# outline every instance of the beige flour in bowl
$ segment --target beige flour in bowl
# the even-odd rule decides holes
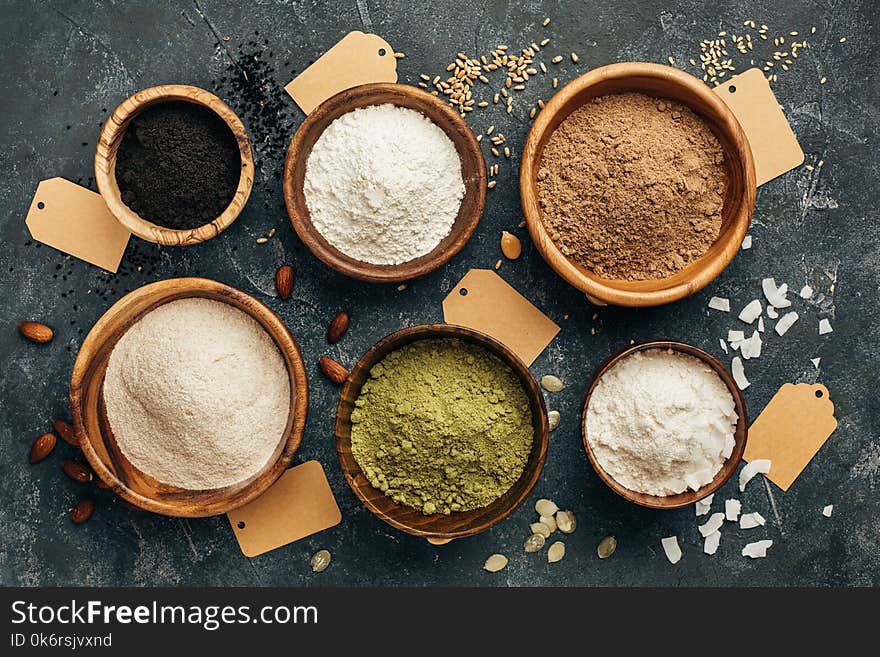
[[[105,376],[103,392],[107,416],[120,450],[134,466],[161,482],[191,490],[216,489],[243,481],[261,472],[283,438],[291,402],[290,380],[283,357],[269,334],[251,317],[227,303],[192,297],[167,303],[148,313],[125,332],[112,351]]]

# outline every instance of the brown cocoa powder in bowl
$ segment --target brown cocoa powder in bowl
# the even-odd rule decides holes
[[[702,256],[719,236],[727,178],[723,149],[706,123],[689,108],[671,100],[634,92],[599,96],[573,112],[554,131],[544,149],[537,177],[538,196],[543,221],[553,241],[567,257],[603,278],[634,280],[660,279],[670,276]]]

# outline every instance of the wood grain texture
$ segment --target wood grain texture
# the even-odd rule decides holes
[[[445,264],[465,246],[479,223],[485,205],[487,189],[486,167],[479,144],[466,121],[445,102],[417,88],[401,84],[375,83],[358,86],[339,93],[326,100],[310,113],[295,134],[286,155],[283,180],[284,199],[292,224],[303,242],[317,258],[338,272],[360,280],[381,283],[402,282],[428,274]],[[458,214],[450,232],[430,253],[400,265],[378,265],[362,262],[346,255],[327,242],[311,222],[303,191],[303,184],[307,160],[313,146],[328,125],[337,118],[355,109],[385,103],[413,109],[423,114],[444,131],[454,144],[460,158],[465,191]]]
[[[97,144],[94,163],[96,180],[100,192],[112,214],[134,234],[150,242],[172,246],[196,244],[216,236],[230,226],[240,214],[246,203],[252,190],[254,178],[254,162],[250,139],[243,124],[234,111],[215,95],[196,87],[176,84],[152,87],[137,92],[117,107],[105,123]],[[184,101],[202,105],[216,112],[230,128],[238,144],[241,161],[241,174],[238,186],[232,200],[222,214],[212,221],[198,228],[177,230],[163,227],[146,220],[126,206],[122,199],[115,175],[116,155],[129,124],[136,115],[151,105],[170,101]]]
[[[509,349],[486,334],[463,327],[445,324],[427,324],[404,329],[387,336],[370,349],[358,362],[343,388],[337,411],[335,428],[337,453],[345,478],[357,496],[372,513],[394,527],[410,534],[427,538],[434,544],[441,544],[451,539],[474,535],[496,524],[511,514],[528,496],[538,479],[545,461],[549,437],[547,413],[542,394],[534,378],[523,362]],[[448,515],[441,514],[425,515],[419,510],[398,504],[370,484],[353,455],[351,447],[351,412],[372,367],[388,354],[412,342],[431,338],[455,338],[481,346],[495,355],[512,368],[518,377],[529,400],[534,432],[533,445],[522,475],[506,493],[487,507]]]
[[[681,342],[659,340],[639,343],[628,347],[616,353],[601,365],[585,394],[580,418],[583,445],[591,464],[601,480],[622,497],[641,506],[658,509],[671,509],[685,507],[712,494],[725,484],[735,472],[741,460],[746,447],[748,432],[748,422],[747,411],[743,396],[730,373],[718,360],[703,350]],[[696,491],[687,491],[676,495],[662,496],[649,495],[633,491],[618,483],[601,467],[592,450],[588,437],[586,426],[587,410],[591,396],[602,376],[619,361],[636,352],[650,349],[671,349],[691,356],[700,360],[713,369],[719,376],[732,395],[738,419],[734,435],[735,445],[731,455],[724,463],[711,482]]]
[[[755,203],[756,190],[754,161],[750,146],[734,114],[714,92],[701,81],[675,68],[649,63],[619,63],[598,68],[574,80],[558,92],[540,113],[529,133],[523,153],[520,175],[520,196],[530,235],[544,259],[566,281],[586,294],[590,301],[597,304],[640,307],[661,305],[681,299],[701,289],[719,275],[738,251],[749,226]],[[645,281],[629,281],[600,278],[587,269],[568,259],[551,239],[541,218],[537,188],[537,176],[544,148],[557,126],[575,110],[597,96],[622,92],[638,92],[672,99],[689,107],[705,121],[718,139],[724,151],[728,183],[722,210],[722,224],[719,237],[703,256],[671,277]]]
[[[85,456],[100,479],[125,500],[142,509],[171,516],[200,517],[220,514],[253,500],[272,485],[288,466],[302,439],[308,408],[308,383],[299,348],[282,320],[267,307],[242,291],[215,281],[199,278],[178,278],[149,284],[135,290],[116,302],[96,323],[84,341],[74,365],[69,394],[75,432]],[[272,457],[258,474],[248,480],[224,488],[207,490],[189,490],[164,484],[135,468],[120,451],[107,418],[103,397],[103,382],[110,354],[123,333],[144,315],[159,306],[175,300],[194,297],[211,299],[227,303],[250,315],[270,334],[282,355],[290,377],[291,399],[286,428]]]

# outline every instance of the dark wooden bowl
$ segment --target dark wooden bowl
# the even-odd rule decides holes
[[[77,356],[70,384],[70,403],[75,431],[84,454],[97,475],[112,491],[139,508],[168,516],[199,517],[221,514],[243,505],[257,497],[270,487],[287,468],[302,439],[308,408],[308,389],[306,373],[298,346],[281,319],[267,307],[242,291],[215,281],[199,278],[181,278],[161,281],[138,288],[118,301],[101,317],[88,334]],[[180,299],[195,297],[211,299],[232,305],[255,319],[273,338],[285,362],[289,374],[291,391],[290,410],[285,431],[281,437],[274,455],[260,472],[250,479],[219,489],[189,490],[161,483],[133,466],[119,449],[107,418],[103,398],[103,384],[110,353],[124,332],[146,313],[165,303]]]
[[[529,133],[523,154],[520,176],[520,196],[530,235],[544,259],[562,277],[596,304],[643,307],[670,303],[692,294],[705,286],[721,273],[737,252],[748,229],[755,203],[756,187],[754,160],[747,138],[734,114],[715,92],[695,77],[671,67],[647,63],[619,63],[598,68],[574,80],[559,91],[539,114]],[[718,238],[703,256],[672,276],[657,280],[631,281],[600,278],[589,270],[566,257],[553,241],[544,226],[538,201],[537,176],[544,148],[559,124],[573,112],[595,97],[622,92],[638,92],[672,99],[689,107],[707,123],[723,147],[727,169],[727,189],[723,204],[721,230]]]
[[[465,327],[443,324],[430,324],[406,328],[384,338],[369,350],[359,361],[345,383],[337,410],[335,429],[337,452],[345,478],[357,496],[373,514],[396,528],[438,544],[457,538],[474,535],[496,524],[511,514],[528,496],[538,479],[544,464],[548,446],[549,426],[542,394],[534,378],[525,364],[507,347],[485,334]],[[432,338],[455,338],[481,346],[495,355],[512,368],[520,380],[529,400],[534,431],[534,442],[522,475],[507,493],[485,508],[445,515],[441,514],[425,515],[419,510],[398,504],[370,484],[353,455],[351,447],[351,412],[372,367],[390,353],[412,342]]]
[[[485,204],[487,189],[486,168],[479,143],[465,120],[445,102],[417,88],[404,84],[375,83],[358,86],[341,92],[324,101],[310,113],[295,134],[288,150],[284,166],[283,187],[286,206],[292,223],[300,238],[316,257],[333,269],[348,276],[370,282],[385,283],[406,281],[428,274],[445,264],[463,248],[478,225]],[[307,161],[314,144],[329,124],[337,118],[357,108],[387,103],[417,110],[441,128],[454,144],[460,158],[465,192],[458,214],[449,234],[428,254],[398,265],[377,265],[363,262],[346,255],[327,242],[312,223],[303,191],[303,185]]]
[[[225,103],[212,93],[193,86],[175,84],[152,87],[139,91],[119,105],[105,123],[99,138],[95,155],[95,174],[98,188],[112,214],[134,234],[148,241],[169,246],[196,244],[216,236],[229,227],[242,211],[252,190],[254,175],[254,161],[249,137],[243,124],[236,114]],[[238,186],[231,202],[220,216],[205,225],[196,228],[179,230],[162,227],[143,218],[129,208],[122,200],[115,173],[117,151],[132,119],[150,105],[170,101],[183,101],[201,105],[212,110],[221,117],[231,130],[238,144],[241,161],[241,174]]]
[[[599,368],[584,397],[581,415],[581,424],[583,445],[593,467],[602,481],[622,497],[641,506],[658,509],[672,509],[688,506],[714,493],[729,480],[736,470],[742,458],[746,446],[748,431],[747,411],[743,396],[730,373],[716,358],[702,350],[682,342],[658,340],[632,345],[616,353]],[[635,352],[651,349],[671,349],[691,356],[698,359],[710,367],[717,373],[732,395],[738,420],[734,435],[735,445],[732,452],[712,481],[696,491],[686,491],[680,494],[665,496],[654,496],[633,491],[625,487],[612,478],[600,465],[593,452],[588,438],[586,426],[587,410],[592,393],[602,376],[617,363]]]

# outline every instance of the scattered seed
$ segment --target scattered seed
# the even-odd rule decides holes
[[[839,39],[839,43],[841,43],[841,44],[846,42],[846,37],[842,37]]]
[[[599,544],[597,548],[597,553],[600,559],[605,559],[611,556],[616,549],[617,543],[616,538],[612,535],[604,538]]]
[[[541,46],[543,47],[547,45],[550,41],[550,39],[548,38],[544,38],[540,43]]]
[[[268,238],[261,236],[256,239],[256,243],[259,244],[263,244],[268,242]]]
[[[310,564],[313,572],[316,573],[322,572],[327,569],[331,561],[331,553],[326,550],[320,550],[313,555],[310,560]]]
[[[820,80],[820,84],[825,84],[827,82],[827,78],[826,77],[822,77]]]
[[[570,55],[571,59],[573,63],[578,63],[579,59],[578,55],[574,52],[573,51]]]
[[[539,516],[552,516],[556,514],[558,510],[558,506],[550,500],[546,499],[539,499],[535,505],[535,509]]]
[[[524,548],[525,552],[530,553],[538,552],[543,548],[546,539],[544,535],[536,533],[529,536],[524,543]],[[547,535],[549,537],[549,531]]]
[[[508,559],[506,556],[499,554],[492,554],[486,561],[483,566],[486,571],[491,572],[498,572],[506,567],[508,563]]]
[[[394,56],[397,59],[401,59],[405,58],[405,54],[401,52],[396,52],[395,51]]]
[[[561,561],[565,554],[565,544],[561,541],[555,541],[549,548],[547,554],[548,563],[555,563]]]
[[[499,270],[502,264],[502,260],[500,259],[496,262],[495,267],[496,268],[494,269]]]
[[[540,522],[530,523],[530,529],[533,533],[541,536],[547,538],[550,536],[551,532],[548,526]]]
[[[551,534],[557,529],[557,524],[554,516],[540,516],[539,520],[540,524],[545,525],[549,530]]]
[[[550,431],[553,431],[559,424],[561,417],[560,412],[556,410],[552,410],[548,412],[548,422]]]
[[[558,56],[553,57],[551,61],[551,63],[555,64],[559,64],[562,60],[564,58],[560,55],[556,55]]]
[[[558,87],[558,78],[554,77],[552,81],[552,86],[554,89]]]
[[[271,238],[272,237],[276,234],[276,230],[277,229],[273,228],[268,232],[267,237]]]
[[[521,256],[522,246],[519,238],[507,231],[503,231],[501,238],[501,250],[505,257],[511,260],[515,260]]]
[[[670,65],[674,65],[675,61],[673,57],[671,56],[669,56],[668,59],[668,61]]]
[[[558,511],[555,515],[558,528],[562,533],[570,534],[574,532],[577,524],[575,515],[571,511],[568,510],[564,511]]]
[[[546,26],[550,24],[550,18],[545,18],[543,22],[543,26]]]
[[[544,375],[541,379],[541,385],[547,392],[558,392],[564,389],[565,386],[562,380],[558,377],[554,375]]]
[[[398,292],[401,292],[407,289],[408,287],[408,285],[404,283],[398,286],[397,289]]]
[[[509,158],[511,154],[509,147],[504,147],[503,151],[506,158]]]

